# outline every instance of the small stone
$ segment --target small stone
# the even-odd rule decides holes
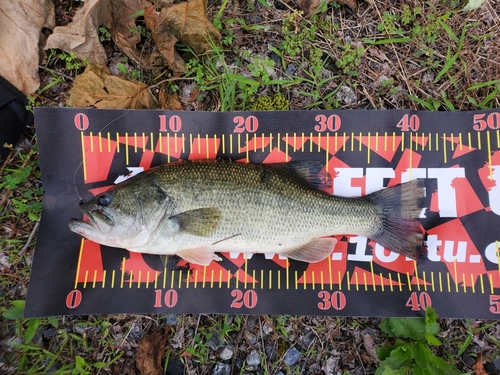
[[[352,88],[346,85],[342,85],[337,92],[336,96],[338,101],[344,103],[348,105],[353,105],[357,103],[357,98],[356,94]]]
[[[318,375],[322,373],[322,371],[321,366],[317,363],[313,363],[309,368],[308,375]]]
[[[496,370],[500,370],[500,359],[496,359],[492,361],[493,365],[494,365]]]
[[[229,345],[224,348],[219,357],[223,360],[227,360],[231,359],[234,353],[234,346],[230,345]]]
[[[247,365],[252,366],[258,366],[260,363],[261,358],[258,352],[254,350],[252,350],[250,354],[246,357],[246,361]]]
[[[251,345],[255,345],[257,341],[257,339],[256,335],[247,330],[245,330],[244,333],[246,339],[249,343]]]
[[[56,329],[52,327],[47,329],[43,332],[43,337],[44,339],[48,339],[52,338],[55,334],[56,333]]]
[[[183,363],[181,359],[177,358],[175,359],[169,359],[167,366],[166,373],[169,375],[183,375],[185,371],[184,363]]]
[[[262,22],[263,19],[262,16],[258,15],[250,15],[244,18],[246,18],[246,23],[249,25],[257,24]]]
[[[227,364],[221,363],[217,363],[214,368],[213,372],[211,373],[214,375],[230,375],[231,373],[231,366]]]
[[[304,336],[302,339],[302,344],[304,347],[308,347],[312,341],[312,340],[314,337],[314,332],[311,331],[313,330],[307,329],[304,332]]]
[[[269,360],[273,360],[275,358],[276,354],[275,348],[272,346],[267,346],[265,349],[265,353],[267,357]]]
[[[184,335],[185,339],[191,339],[194,335],[194,330],[191,328],[189,328],[185,330]]]
[[[166,319],[166,324],[170,326],[174,326],[177,325],[177,320],[178,322],[179,315],[175,314],[169,314]]]
[[[288,64],[286,71],[286,75],[291,76],[297,71],[297,66],[295,64],[291,63],[292,64]]]
[[[234,362],[234,366],[238,371],[239,373],[239,369],[240,371],[243,365],[243,361],[240,359],[236,359]]]
[[[280,69],[282,65],[282,61],[280,56],[277,54],[273,52],[271,52],[271,54],[269,56],[271,60],[275,62],[275,68]]]
[[[254,328],[257,320],[257,317],[253,315],[249,315],[247,319],[247,326],[250,330]]]
[[[291,366],[295,364],[299,359],[301,355],[301,353],[294,347],[293,347],[287,351],[285,355],[284,361],[286,365]]]
[[[78,334],[80,335],[84,335],[86,333],[87,329],[87,327],[83,325],[76,325],[74,327],[74,331]]]
[[[467,366],[472,367],[476,362],[476,360],[468,354],[467,353],[463,353],[461,357],[462,360]]]
[[[268,335],[273,332],[273,328],[268,325],[267,323],[268,322],[264,323],[262,327],[264,334]]]
[[[492,362],[487,362],[483,364],[484,369],[486,374],[497,374],[498,372],[495,366]]]
[[[326,361],[322,367],[322,371],[323,370],[325,375],[335,375],[337,374],[338,364],[340,360],[340,356],[330,356]]]
[[[223,342],[220,337],[220,334],[216,331],[214,331],[214,332],[208,341],[208,344],[210,348],[214,351],[215,351],[221,347],[223,343]]]

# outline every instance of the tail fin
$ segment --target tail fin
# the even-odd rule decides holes
[[[381,190],[372,194],[373,201],[381,213],[382,223],[380,230],[370,238],[390,250],[404,255],[413,259],[418,259],[421,255],[425,255],[426,250],[423,244],[424,235],[425,231],[417,219],[425,205],[425,188],[423,180],[415,180],[397,186]]]

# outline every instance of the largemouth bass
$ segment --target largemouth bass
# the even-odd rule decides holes
[[[90,221],[71,220],[69,226],[71,230],[95,242],[136,252],[166,255],[176,254],[190,263],[207,265],[213,260],[222,260],[215,252],[275,253],[297,260],[311,263],[320,261],[331,255],[337,240],[331,236],[340,234],[363,235],[391,250],[415,259],[421,254],[424,230],[417,219],[423,209],[425,193],[423,181],[417,180],[386,189],[358,198],[337,197],[321,191],[313,180],[318,171],[316,163],[300,162],[271,165],[257,165],[218,160],[214,161],[183,161],[156,167],[131,178],[98,195],[80,207]]]

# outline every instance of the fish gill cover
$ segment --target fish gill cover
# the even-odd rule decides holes
[[[500,273],[498,248],[500,217],[500,188],[496,182],[500,177],[500,110],[452,113],[412,111],[305,111],[216,113],[198,112],[37,108],[35,112],[42,177],[45,191],[43,209],[25,313],[28,317],[70,314],[187,312],[206,313],[300,314],[354,316],[415,316],[423,314],[427,306],[433,306],[442,317],[496,319],[500,313]],[[220,253],[222,261],[199,266],[171,256],[166,265],[157,255],[140,254],[96,244],[70,231],[67,223],[72,217],[82,219],[79,205],[131,175],[158,165],[181,160],[217,159],[254,163],[277,163],[313,160],[322,164],[333,180],[328,186],[328,193],[343,196],[360,196],[413,179],[424,179],[426,188],[425,208],[419,220],[426,231],[427,257],[416,261],[390,251],[363,236],[339,235],[331,256],[320,262],[310,264],[273,255]]]

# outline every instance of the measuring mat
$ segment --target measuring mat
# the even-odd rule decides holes
[[[107,110],[63,108],[35,108],[35,117],[44,193],[42,214],[25,311],[25,317],[76,314],[134,313],[229,313],[359,316],[419,316],[431,305],[441,317],[495,319],[500,317],[500,270],[499,261],[500,219],[500,134],[500,110],[473,112],[375,111],[302,111],[217,113],[146,110]],[[336,235],[337,243],[330,257],[318,263],[310,264],[273,255],[221,253],[222,261],[205,266],[192,265],[177,257],[171,257],[165,266],[159,256],[134,253],[93,243],[70,231],[67,224],[71,218],[83,219],[78,205],[130,176],[157,165],[176,161],[222,158],[251,163],[279,163],[291,161],[312,160],[321,162],[333,179],[330,193],[342,196],[360,196],[413,179],[424,179],[426,186],[426,208],[419,219],[427,232],[427,258],[415,261],[391,252],[362,236]]]

